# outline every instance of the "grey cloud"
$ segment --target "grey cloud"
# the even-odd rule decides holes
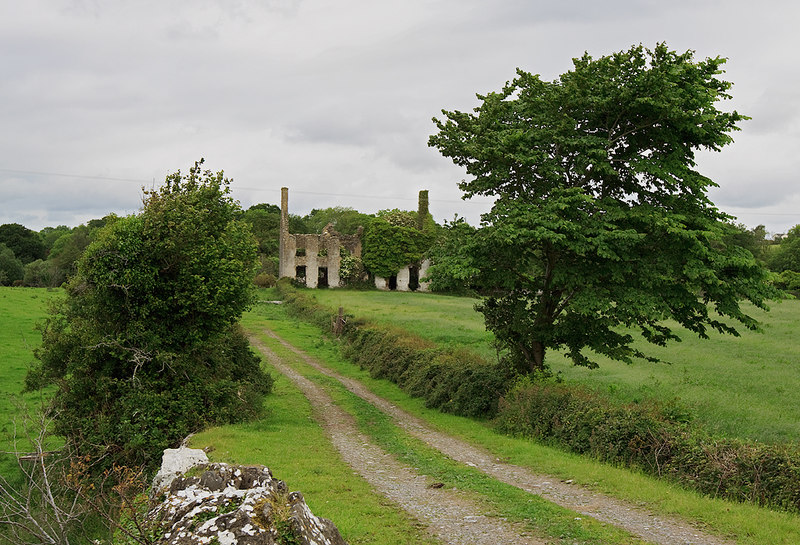
[[[0,168],[163,180],[164,175],[205,155],[212,169],[224,169],[243,187],[253,187],[247,198],[276,203],[281,184],[297,189],[297,203],[317,208],[336,204],[372,210],[401,205],[357,197],[361,194],[416,199],[416,189],[431,188],[432,209],[440,198],[442,218],[462,210],[477,219],[479,205],[459,203],[456,182],[466,175],[425,145],[434,128],[430,119],[444,109],[468,110],[478,104],[474,94],[498,89],[520,67],[550,80],[571,67],[570,59],[587,50],[596,57],[640,42],[647,46],[666,39],[671,46],[698,49],[698,55],[728,54],[736,101],[730,105],[754,117],[735,146],[724,151],[711,173],[723,186],[714,198],[741,206],[791,199],[797,140],[796,68],[785,56],[798,49],[798,35],[785,21],[795,20],[797,8],[785,7],[779,15],[742,1],[612,2],[499,2],[415,0],[393,4],[359,2],[216,0],[157,2],[39,0],[0,7],[0,68],[5,78],[0,90]],[[76,219],[139,208],[138,184],[104,187],[85,181],[43,180],[35,176],[14,176],[15,187],[3,183],[9,177],[0,170],[0,212],[8,217],[41,217],[46,224],[65,223],[61,209],[72,209]],[[334,187],[346,197],[301,196],[299,190],[316,191]],[[19,187],[30,188],[30,198],[20,194]],[[768,187],[752,180],[771,180]]]

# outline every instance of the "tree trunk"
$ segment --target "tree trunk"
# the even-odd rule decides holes
[[[544,371],[544,360],[546,349],[545,345],[542,343],[534,340],[531,352],[532,358],[530,362],[531,366],[531,371]]]

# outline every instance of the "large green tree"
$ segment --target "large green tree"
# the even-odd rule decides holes
[[[17,259],[21,261],[23,265],[39,259],[44,259],[46,256],[46,248],[44,244],[37,233],[17,223],[0,225],[0,243],[4,244],[13,251]]]
[[[677,53],[660,44],[651,51],[640,46],[596,59],[588,55],[573,60],[574,68],[550,83],[522,70],[501,91],[478,96],[481,102],[474,112],[444,111],[444,120],[433,119],[439,131],[428,142],[472,176],[460,184],[465,196],[484,195],[497,199],[467,248],[477,283],[490,295],[479,305],[489,329],[509,348],[518,366],[543,370],[547,349],[563,348],[576,364],[594,366],[586,349],[623,361],[646,356],[632,346],[636,329],[651,343],[662,344],[678,337],[668,318],[704,338],[710,330],[737,334],[727,316],[751,329],[758,324],[739,304],[745,298],[760,308],[773,292],[765,281],[765,273],[748,251],[725,241],[727,216],[716,208],[706,194],[713,181],[696,170],[695,153],[701,149],[717,151],[732,141],[731,134],[745,116],[717,109],[718,101],[729,98],[730,83],[721,79],[722,57],[695,61],[693,52]]]
[[[103,453],[106,461],[153,468],[158,463],[161,451],[208,424],[238,421],[260,411],[262,396],[269,391],[272,379],[259,368],[259,362],[236,323],[251,300],[251,285],[256,265],[256,245],[248,226],[235,218],[241,213],[222,174],[202,171],[199,162],[187,174],[173,173],[159,190],[147,191],[140,214],[114,220],[101,229],[78,263],[77,271],[66,286],[67,296],[44,324],[42,347],[35,353],[39,361],[27,377],[28,388],[55,384],[55,430],[82,453]]]

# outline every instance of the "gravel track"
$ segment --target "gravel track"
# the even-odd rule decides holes
[[[337,406],[323,388],[304,377],[282,361],[279,356],[257,339],[251,337],[251,342],[268,360],[270,364],[292,381],[311,402],[316,417],[345,461],[383,495],[399,504],[402,508],[427,525],[428,531],[445,543],[455,545],[542,545],[546,543],[530,535],[522,525],[482,514],[484,508],[457,490],[431,487],[428,478],[403,465],[360,432],[352,416]]]
[[[566,508],[621,528],[647,541],[662,545],[734,545],[734,542],[709,534],[687,522],[675,518],[654,514],[634,504],[592,491],[581,486],[562,481],[558,477],[536,474],[527,468],[502,462],[483,449],[432,429],[422,421],[369,391],[362,383],[338,374],[283,339],[269,329],[263,328],[265,333],[299,356],[308,364],[320,372],[342,383],[349,391],[365,400],[392,417],[396,424],[427,444],[453,459],[477,469],[498,480],[544,498]]]

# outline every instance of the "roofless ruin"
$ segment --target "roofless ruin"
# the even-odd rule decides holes
[[[293,234],[289,232],[288,189],[284,186],[281,190],[281,211],[279,249],[279,276],[291,278],[311,288],[326,287],[341,287],[340,270],[342,256],[351,255],[360,258],[362,251],[361,235],[364,227],[360,227],[355,235],[344,235],[337,233],[332,224],[328,224],[320,234]],[[377,289],[404,291],[428,291],[428,282],[419,282],[425,275],[430,263],[427,259],[417,263],[410,263],[403,267],[393,276],[386,278],[374,275],[374,282]],[[427,190],[419,192],[419,217],[427,216]]]

